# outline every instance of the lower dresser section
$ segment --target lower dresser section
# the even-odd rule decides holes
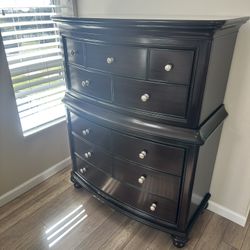
[[[171,200],[151,193],[139,188],[137,188],[127,183],[118,180],[114,177],[110,175],[98,168],[91,165],[84,160],[76,156],[75,158],[77,167],[77,171],[81,177],[89,183],[118,201],[141,211],[159,219],[172,223],[176,223],[176,215],[178,203],[177,201]]]

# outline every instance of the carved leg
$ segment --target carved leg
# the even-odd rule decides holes
[[[184,247],[187,241],[187,238],[185,237],[183,237],[172,235],[173,241],[174,246],[178,248],[180,248]]]

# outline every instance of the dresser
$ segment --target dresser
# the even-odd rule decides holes
[[[69,138],[72,161],[72,170],[71,179],[76,188],[84,187],[97,198],[121,212],[143,223],[171,234],[175,247],[183,247],[187,241],[189,232],[202,211],[207,208],[210,195],[209,190],[223,123],[227,115],[223,102],[236,38],[240,26],[247,21],[248,17],[229,19],[203,20],[141,20],[77,18],[55,17],[60,31],[63,48],[65,75],[67,90],[63,100],[66,106]]]

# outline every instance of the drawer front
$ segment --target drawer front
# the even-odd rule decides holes
[[[106,46],[102,45],[86,44],[87,52],[87,57],[86,61],[88,67],[95,68],[117,74],[141,78],[145,78],[146,68],[147,49],[143,48],[128,47],[118,46]]]
[[[71,63],[79,64],[80,65],[84,65],[84,59],[85,53],[84,44],[81,42],[76,40],[70,39],[66,39],[66,43],[67,55],[68,61]]]
[[[104,147],[109,150],[110,150],[111,146],[110,134],[111,134],[109,130],[105,128],[76,115],[77,114],[71,113],[70,112],[70,116],[72,131],[80,136],[81,136],[86,140],[97,145]]]
[[[71,85],[71,89],[81,93],[88,96],[94,97],[108,101],[111,101],[111,81],[110,77],[104,74],[98,73],[93,73],[86,70],[75,68],[77,67],[69,67]]]
[[[181,176],[184,159],[185,151],[181,148],[173,147],[151,142],[149,141],[128,136],[117,133],[113,133],[113,148],[116,155],[141,164],[147,166],[151,168],[176,175]]]
[[[149,78],[149,79],[154,80],[167,81],[165,82],[172,83],[188,84],[190,83],[193,64],[194,51],[188,50],[179,50],[157,49],[151,49],[150,52]]]
[[[178,177],[146,169],[135,164],[130,163],[119,159],[115,159],[114,161],[113,176],[118,180],[132,185],[145,191],[176,201],[178,201],[179,195],[180,181],[180,177]]]
[[[98,147],[97,147],[92,144],[86,142],[74,136],[73,137],[73,145],[75,153],[81,157],[83,159],[97,168],[101,169],[106,172],[108,173],[112,173],[112,158]]]
[[[115,179],[94,167],[89,165],[85,162],[78,158],[76,158],[78,173],[88,182],[120,202],[146,213],[157,218],[174,223],[176,220],[177,207],[177,203],[173,201],[166,199],[144,192],[139,191],[139,190],[125,184],[123,184]],[[154,211],[150,210],[154,208]]]
[[[185,117],[188,97],[188,86],[178,85],[174,85],[142,81],[130,79],[124,79],[117,76],[114,80],[114,103],[121,106],[126,107],[135,108],[152,112],[167,114],[175,116]]]

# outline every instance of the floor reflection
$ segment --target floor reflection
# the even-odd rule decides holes
[[[45,231],[46,236],[49,244],[49,247],[52,247],[54,245],[70,232],[72,230],[85,219],[86,219],[88,215],[83,207],[83,205],[80,205],[57,222],[52,226]]]

